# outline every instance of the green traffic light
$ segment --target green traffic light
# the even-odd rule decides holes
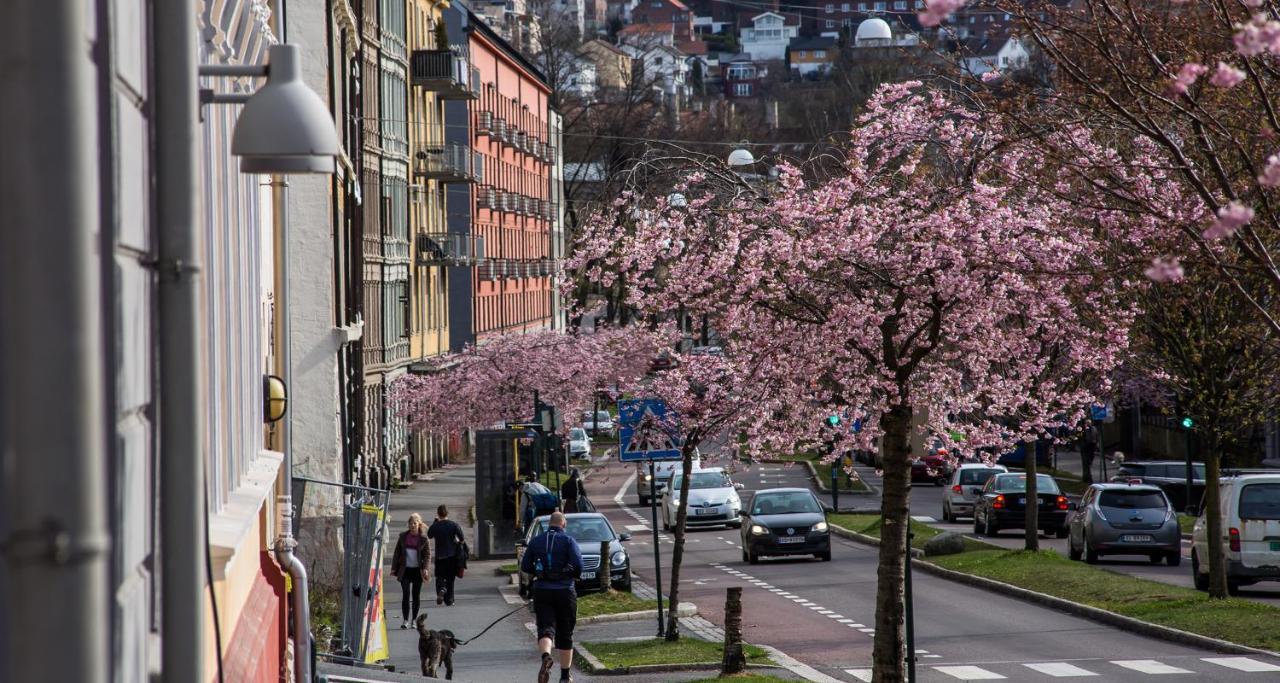
[[[1182,426],[1187,429],[1191,429],[1194,425],[1193,419],[1190,417],[1184,417],[1181,422]]]
[[[832,415],[827,418],[828,423],[832,426],[836,426],[840,424],[840,417],[836,415]]]

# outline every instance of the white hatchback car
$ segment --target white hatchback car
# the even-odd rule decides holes
[[[1240,586],[1265,581],[1280,581],[1280,473],[1274,474],[1246,474],[1224,477],[1220,481],[1220,506],[1223,522],[1223,539],[1229,592],[1234,594]],[[1193,530],[1191,562],[1195,587],[1200,590],[1209,590],[1207,522],[1203,508]]]
[[[945,492],[942,507],[942,519],[946,522],[956,522],[960,516],[971,517],[974,513],[975,503],[980,496],[984,485],[991,476],[1009,471],[1002,465],[989,465],[981,463],[966,463],[960,465],[951,475],[948,487]]]
[[[744,485],[734,483],[722,468],[695,469],[690,475],[686,527],[723,525],[740,528],[742,522],[739,512],[743,507],[738,492]],[[661,495],[661,512],[663,529],[668,530],[676,526],[679,507],[679,492],[682,482],[682,471],[676,470]]]
[[[615,430],[615,424],[614,419],[610,412],[606,410],[600,410],[598,411],[584,411],[582,418],[583,426],[590,434],[612,436]]]
[[[584,428],[576,427],[569,430],[569,436],[568,440],[570,456],[574,458],[589,459],[591,452],[591,440]]]

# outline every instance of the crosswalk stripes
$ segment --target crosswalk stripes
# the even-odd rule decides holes
[[[962,665],[958,666],[937,666],[933,667],[934,670],[964,681],[1005,679],[1006,677],[1002,675],[977,666],[967,665]]]
[[[1202,658],[1202,661],[1245,672],[1280,672],[1280,666],[1270,663],[1260,661],[1245,657],[1209,657],[1207,658]]]
[[[872,669],[846,669],[845,671],[856,679],[863,682],[868,683],[872,681]]]
[[[1194,672],[1189,670],[1176,667],[1154,660],[1148,659],[1144,660],[1135,660],[1113,661],[1112,663],[1118,666],[1140,672],[1150,674],[1189,674]]]
[[[1054,677],[1075,677],[1098,676],[1099,674],[1066,662],[1050,662],[1046,663],[1029,663],[1022,665],[1038,672]]]
[[[1054,678],[1074,678],[1106,676],[1108,667],[1116,666],[1146,675],[1192,675],[1198,673],[1182,666],[1191,666],[1194,661],[1188,658],[1181,658],[1180,667],[1155,660],[1098,660],[1080,661],[1076,663],[1057,661],[1015,664],[1011,662],[994,664],[935,665],[928,668],[938,673],[963,681],[995,680],[1027,680],[1025,671],[1021,674],[1008,667],[1018,666]],[[1200,657],[1204,663],[1244,673],[1280,673],[1280,664],[1243,656]],[[845,669],[845,673],[860,681],[871,681],[871,669],[862,668],[858,669]],[[923,658],[932,656],[925,650],[917,650],[917,654]],[[1241,680],[1262,680],[1269,677],[1241,678]]]

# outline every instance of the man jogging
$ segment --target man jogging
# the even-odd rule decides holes
[[[447,507],[443,504],[438,506],[436,519],[427,530],[427,537],[434,541],[434,565],[436,573],[436,584],[437,604],[444,604],[451,607],[454,603],[454,583],[456,578],[462,551],[462,544],[465,540],[461,527],[455,522],[449,520]]]
[[[558,652],[561,671],[559,680],[563,683],[572,683],[571,670],[573,654],[572,636],[576,621],[576,599],[575,582],[582,570],[583,562],[580,549],[575,539],[565,532],[566,516],[558,511],[550,515],[548,530],[529,541],[522,558],[521,570],[534,576],[533,599],[538,635],[538,647],[542,657],[537,683],[548,683],[551,671],[555,663],[551,655],[553,645]]]

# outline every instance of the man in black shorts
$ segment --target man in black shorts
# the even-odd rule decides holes
[[[562,512],[556,511],[550,516],[548,530],[532,539],[525,549],[521,564],[522,571],[534,575],[533,599],[538,635],[538,647],[542,657],[537,683],[548,683],[551,671],[555,663],[551,655],[552,646],[558,651],[561,672],[559,680],[563,683],[572,683],[571,670],[573,654],[572,636],[576,621],[576,599],[575,582],[582,570],[583,562],[580,549],[575,539],[565,532],[566,517]]]

